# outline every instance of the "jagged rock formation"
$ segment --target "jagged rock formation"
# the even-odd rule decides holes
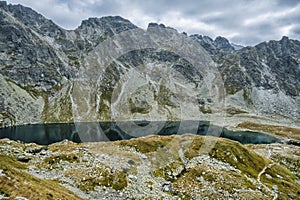
[[[220,51],[233,51],[234,49],[226,38],[219,36],[214,40],[208,36],[204,36],[196,34],[197,35],[191,35],[190,37],[199,42],[203,48],[204,48],[213,55],[220,53]]]
[[[1,1],[0,7],[0,126],[31,123],[79,121],[144,119],[148,120],[200,119],[214,118],[224,111],[230,116],[249,117],[256,115],[280,120],[289,119],[296,122],[300,117],[300,79],[300,42],[284,37],[279,41],[264,42],[253,47],[246,47],[236,50],[226,38],[218,37],[214,40],[207,36],[180,34],[174,29],[160,24],[150,23],[146,31],[139,28],[127,20],[119,17],[88,18],[76,30],[65,30],[31,9],[18,5],[8,5]]]

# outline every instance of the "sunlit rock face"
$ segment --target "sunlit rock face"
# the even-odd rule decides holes
[[[174,29],[161,24],[150,23],[146,31],[119,16],[87,19],[75,30],[65,30],[31,9],[18,5],[11,5],[1,2],[0,8],[0,126],[19,124],[50,122],[132,120],[172,120],[193,119],[218,120],[229,116],[238,118],[256,115],[280,120],[289,119],[293,121],[300,118],[300,79],[300,42],[284,37],[279,41],[264,42],[253,47],[246,47],[236,50],[226,38],[218,37],[214,40],[206,36],[180,34]]]

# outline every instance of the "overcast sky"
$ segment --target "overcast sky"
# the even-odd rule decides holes
[[[110,15],[118,15],[130,20],[134,24],[145,29],[149,22],[153,22],[162,23],[168,26],[175,28],[180,32],[186,31],[189,35],[196,33],[214,38],[219,35],[226,37],[232,42],[244,45],[254,45],[262,41],[275,40],[279,40],[284,35],[300,40],[300,0],[35,0],[8,0],[9,3],[27,5],[64,28],[69,29],[73,29],[80,25],[81,21],[90,17],[100,17]]]

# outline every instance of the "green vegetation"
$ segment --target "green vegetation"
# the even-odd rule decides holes
[[[128,185],[126,173],[122,172],[118,170],[113,171],[108,167],[104,165],[100,165],[102,166],[92,168],[84,169],[78,169],[68,170],[65,175],[77,180],[77,184],[79,189],[85,192],[93,190],[95,186],[100,186],[111,187],[116,190],[121,190],[126,187]],[[93,171],[93,176],[89,175],[89,171]]]
[[[174,95],[172,91],[164,85],[161,84],[159,88],[159,92],[156,98],[158,99],[156,99],[158,103],[158,104],[163,106],[166,107],[164,106],[169,106],[173,108],[175,108],[178,106],[173,102],[170,100],[175,97],[174,96]]]
[[[51,123],[55,122],[59,122],[63,121],[64,122],[68,122],[73,121],[72,104],[71,99],[70,101],[69,95],[67,95],[70,91],[71,90],[71,86],[68,86],[68,87],[64,95],[61,95],[61,97],[57,99],[54,100],[56,101],[52,104],[51,105],[48,99],[48,94],[42,94],[42,96],[45,102],[45,105],[43,113],[43,121],[47,122],[51,122]]]
[[[132,99],[129,99],[129,105],[131,113],[139,113],[146,114],[150,112],[152,108],[153,107],[146,102],[147,101],[142,101],[141,104],[145,106],[143,107],[137,106],[134,104]]]
[[[300,129],[298,128],[294,128],[282,126],[265,124],[261,124],[252,122],[243,122],[239,124],[238,125],[236,128],[244,128],[252,130],[264,132],[273,134],[279,136],[285,137],[287,136],[296,139],[300,140]]]
[[[201,166],[197,166],[187,171],[176,180],[173,185],[176,190],[181,191],[179,195],[181,198],[186,199],[194,199],[193,197],[194,195],[193,194],[195,189],[201,189],[203,186],[203,184],[196,179],[198,177],[202,175],[203,169]]]
[[[240,108],[228,107],[230,108],[226,108],[226,113],[232,115],[240,114],[244,114],[249,113],[247,111],[239,109]]]
[[[131,140],[125,141],[119,141],[116,143],[122,146],[126,146],[133,147],[138,151],[142,153],[147,153],[156,151],[160,148],[162,148],[166,146],[170,143],[173,138],[172,137],[160,136],[152,136],[154,137],[148,136],[150,137],[145,137],[148,139],[142,138],[136,138]]]
[[[201,106],[199,106],[199,111],[203,113],[204,114],[211,114],[212,112],[211,108],[203,105]]]
[[[275,161],[274,162],[286,167],[288,169],[296,176],[300,179],[300,147],[284,144],[274,144],[270,145],[260,144],[253,145],[255,144],[250,144],[252,145],[247,145],[248,148],[250,148],[260,154],[263,155],[269,154],[271,160]],[[271,152],[271,154],[268,153]]]
[[[48,146],[49,150],[51,150],[53,152],[57,152],[59,151],[61,153],[68,153],[73,151],[80,147],[83,147],[83,144],[81,143],[76,143],[68,141],[66,142],[55,143]]]
[[[253,151],[249,150],[239,143],[223,139],[225,140],[219,140],[215,145],[211,152],[209,153],[212,157],[229,164],[242,171],[243,174],[247,174],[248,176],[257,177],[259,173],[264,167],[270,163],[270,161],[257,154]]]
[[[287,195],[291,195],[295,197],[299,196],[300,192],[300,187],[299,185],[295,183],[296,178],[294,174],[293,174],[283,166],[277,164],[267,169],[263,175],[261,177],[262,182],[265,184],[270,188],[274,187],[272,186],[277,186],[278,188],[279,193],[280,191],[279,199],[288,199],[292,198]],[[266,176],[267,173],[271,178]]]
[[[184,174],[184,165],[180,159],[173,162],[168,165],[161,168],[156,169],[153,173],[154,176],[163,178],[168,181],[173,181],[177,179],[183,172]]]
[[[50,164],[51,165],[59,163],[62,161],[66,161],[71,163],[75,162],[79,162],[79,157],[76,155],[72,153],[70,154],[62,154],[51,156],[52,157],[48,157],[43,161],[47,164]]]
[[[80,67],[80,62],[79,58],[78,58],[74,56],[68,56],[69,62],[67,63],[71,66],[76,67]]]
[[[2,119],[3,121],[8,120],[10,121],[10,125],[15,125],[16,121],[14,117],[5,112],[1,112],[3,113],[0,113],[1,116],[2,114]],[[0,123],[0,128],[5,125],[5,123],[4,125],[1,121]]]
[[[98,111],[100,119],[104,121],[108,119],[111,119],[111,106],[110,108],[111,101],[113,90],[113,88],[108,88],[110,89],[103,90],[102,92],[99,109]]]
[[[288,168],[290,171],[294,172],[294,173],[300,180],[300,159],[298,158],[291,157],[286,155],[287,156],[283,156],[275,155],[277,157],[272,157],[273,160],[282,165]]]
[[[56,182],[51,180],[46,180],[37,178],[25,172],[27,165],[19,162],[7,156],[0,155],[0,167],[3,175],[0,176],[0,194],[4,195],[10,199],[14,199],[18,196],[21,196],[30,199],[80,199],[80,198],[60,185]]]

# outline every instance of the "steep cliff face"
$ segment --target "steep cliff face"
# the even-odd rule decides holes
[[[244,104],[244,107],[249,107],[253,110],[264,115],[283,115],[299,119],[299,93],[300,89],[299,74],[299,63],[300,42],[296,40],[292,40],[284,36],[280,41],[274,41],[264,42],[253,47],[246,47],[236,51],[229,49],[218,49],[217,53],[211,53],[214,60],[218,65],[224,80],[224,84],[229,95],[228,101],[228,105],[239,103],[240,105]],[[210,52],[216,49],[216,45],[208,47],[207,42],[203,45]],[[213,40],[204,40],[208,42]],[[199,42],[203,43],[204,39]]]
[[[247,116],[258,115],[266,117],[289,118],[294,121],[300,118],[300,80],[300,42],[283,37],[280,41],[271,41],[236,50],[226,38],[218,37],[214,40],[207,36],[195,35],[189,37],[161,24],[150,23],[147,30],[143,30],[121,17],[88,18],[76,30],[65,30],[31,9],[18,5],[11,5],[1,2],[0,8],[0,126],[7,126],[15,124],[67,121],[120,120],[145,119],[149,120],[198,119],[205,119],[226,113],[232,116]]]

